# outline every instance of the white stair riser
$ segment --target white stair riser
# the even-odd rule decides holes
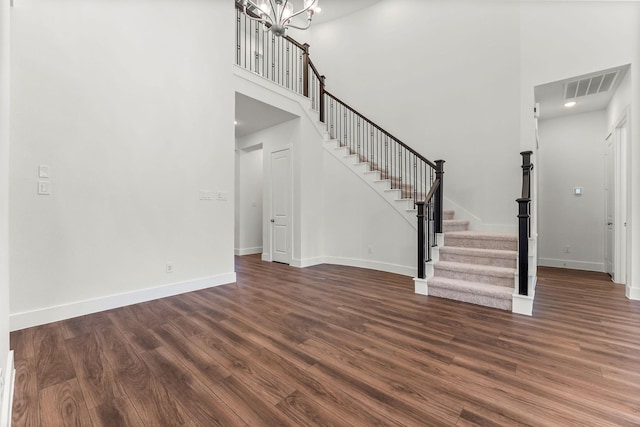
[[[474,248],[485,249],[504,250],[517,251],[517,241],[511,240],[485,239],[471,239],[467,237],[462,237],[451,235],[445,235],[445,246]]]
[[[516,259],[512,257],[508,258],[488,257],[447,253],[446,250],[441,252],[440,260],[450,262],[456,262],[461,263],[482,265],[515,269],[517,266]]]
[[[498,299],[493,297],[477,295],[471,293],[459,292],[447,289],[442,289],[432,285],[429,285],[428,291],[430,296],[434,296],[444,298],[480,305],[493,308],[511,311],[512,307],[512,303],[511,299],[507,300],[503,299]]]
[[[469,224],[468,222],[464,223],[454,223],[452,224],[445,221],[443,223],[444,232],[464,231],[468,231]]]
[[[444,269],[436,264],[434,268],[435,276],[444,277],[472,282],[483,283],[508,287],[513,288],[514,286],[514,275],[506,276],[491,275],[478,272],[456,270]]]

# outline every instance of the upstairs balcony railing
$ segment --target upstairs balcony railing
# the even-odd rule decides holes
[[[277,37],[262,23],[252,19],[243,12],[241,6],[236,2],[236,65],[245,69],[309,99],[313,110],[317,112],[321,122],[326,124],[330,137],[336,140],[362,163],[368,163],[370,170],[379,172],[381,180],[388,180],[391,188],[399,190],[400,198],[412,201],[418,217],[418,278],[425,278],[425,263],[431,260],[431,247],[436,244],[435,234],[442,232],[443,188],[443,161],[432,162],[334,95],[326,90],[326,78],[317,69],[310,57],[308,44],[302,44],[288,36]]]

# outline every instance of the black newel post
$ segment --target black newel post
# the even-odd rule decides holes
[[[310,45],[306,43],[303,46],[303,85],[303,94],[305,97],[309,97],[309,76],[310,72],[309,59],[309,49]]]
[[[426,266],[425,251],[425,202],[423,201],[416,202],[417,208],[417,214],[418,222],[417,226],[418,238],[418,269],[417,274],[418,278],[423,279],[426,277],[425,266]]]
[[[434,198],[434,223],[435,233],[443,233],[443,178],[444,170],[443,166],[445,162],[444,160],[436,160],[436,177],[439,181],[439,185],[436,191]]]
[[[528,259],[529,253],[528,249],[530,233],[530,207],[531,171],[533,167],[530,160],[532,152],[528,151],[521,153],[523,161],[522,166],[523,175],[522,186],[522,197],[516,200],[519,206],[518,211],[519,234],[518,255],[519,259],[518,266],[519,283],[518,284],[518,291],[520,295],[528,295]]]
[[[320,78],[320,85],[319,94],[320,98],[319,101],[319,105],[320,113],[319,111],[320,118],[320,122],[325,123],[325,79],[326,79],[324,75],[323,74]]]

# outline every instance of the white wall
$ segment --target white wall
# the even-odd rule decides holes
[[[329,153],[325,151],[323,155],[324,185],[324,261],[329,263],[365,267],[412,276],[416,276],[417,254],[417,230],[359,176]]]
[[[604,152],[604,142],[607,132],[605,110],[539,121],[540,147],[538,155],[540,167],[536,169],[539,174],[539,216],[538,220],[539,246],[539,265],[597,271],[604,271]],[[583,187],[583,196],[577,196],[573,194],[574,187]],[[563,252],[566,246],[570,246],[569,253]]]
[[[236,157],[237,161],[237,194],[236,226],[237,232],[235,247],[235,255],[242,255],[258,253],[262,253],[263,237],[263,149],[261,145],[242,147],[242,137],[237,143]]]
[[[139,0],[134,2],[33,0],[17,2],[12,14],[11,229],[11,299],[12,329],[201,287],[233,281],[234,162],[233,93],[229,64],[233,61],[233,4],[225,2]],[[51,196],[36,195],[38,165],[50,165]],[[227,202],[199,201],[199,190],[226,191],[230,197]],[[165,273],[167,261],[174,263],[174,273]]]
[[[518,2],[387,0],[341,19],[312,27],[310,38],[312,59],[320,72],[326,75],[329,90],[431,160],[445,159],[445,195],[479,218],[481,228],[515,231],[521,159],[519,153],[519,7]]]
[[[9,278],[8,227],[9,221],[8,208],[9,180],[9,62],[9,50],[10,46],[9,39],[10,32],[9,7],[9,0],[0,0],[0,368],[3,372],[0,379],[4,377],[7,358],[9,351]],[[0,386],[0,399],[3,390]]]

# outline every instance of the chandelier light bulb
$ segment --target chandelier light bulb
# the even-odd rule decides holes
[[[269,15],[271,9],[269,5],[266,1],[262,1],[259,5],[258,7],[262,12],[263,14],[268,15]]]

